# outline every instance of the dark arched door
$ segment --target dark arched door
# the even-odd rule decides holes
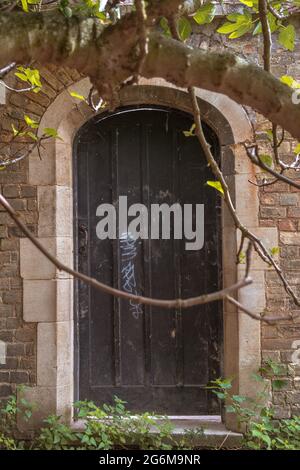
[[[110,285],[136,293],[163,299],[186,298],[220,289],[221,265],[220,240],[220,197],[215,190],[205,184],[212,176],[196,137],[185,137],[183,131],[189,130],[193,122],[189,115],[165,108],[141,107],[121,109],[114,113],[92,119],[79,132],[75,140],[74,155],[76,264],[79,270]],[[132,411],[146,410],[169,414],[207,414],[217,412],[217,403],[205,387],[210,380],[220,375],[221,340],[222,336],[221,307],[217,302],[184,310],[167,310],[136,305],[110,296],[79,282],[75,290],[75,305],[77,313],[76,336],[76,357],[78,373],[77,398],[94,400],[97,404],[113,402],[113,395],[125,400]],[[185,249],[185,240],[139,239],[133,242],[127,234],[123,239],[99,240],[96,231],[98,222],[97,209],[102,203],[112,203],[118,209],[119,196],[127,196],[128,205],[142,202],[150,212],[151,204],[204,204],[205,224],[203,249],[190,251]],[[217,158],[219,150],[216,136],[205,126],[206,135]]]

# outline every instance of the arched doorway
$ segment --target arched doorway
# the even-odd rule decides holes
[[[184,132],[191,128],[194,120],[187,114],[166,107],[146,106],[121,108],[112,114],[107,113],[92,119],[82,127],[75,138],[74,153],[75,263],[79,270],[115,287],[157,298],[185,298],[214,291],[222,286],[221,276],[220,209],[220,197],[215,190],[206,185],[206,181],[214,179],[196,137],[185,137]],[[218,302],[181,311],[161,309],[134,305],[127,301],[115,299],[80,283],[75,286],[77,386],[77,398],[90,399],[100,404],[112,402],[114,395],[125,400],[132,411],[152,411],[168,414],[215,414],[219,411],[217,401],[205,388],[208,382],[221,374],[222,338],[222,306]],[[152,204],[193,204],[204,204],[204,246],[199,250],[186,250],[186,239],[160,239],[131,240],[128,232],[119,234],[121,238],[101,240],[97,237],[98,207],[104,203],[114,204],[118,217],[118,203],[126,195],[128,206],[142,203],[150,214]],[[206,135],[215,155],[219,159],[218,139],[209,127],[205,126]]]

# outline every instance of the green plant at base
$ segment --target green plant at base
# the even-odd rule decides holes
[[[12,395],[5,403],[1,409],[0,407],[0,449],[15,450],[20,450],[24,448],[24,441],[15,438],[16,430],[17,418],[18,414],[22,420],[26,421],[30,420],[35,405],[30,403],[24,398],[20,397],[19,403],[17,403],[16,395]],[[24,386],[20,386],[16,389],[21,395],[24,390]]]
[[[262,384],[262,391],[257,394],[255,399],[249,399],[248,397],[237,395],[231,393],[232,383],[232,379],[217,379],[211,382],[207,388],[211,390],[220,400],[225,402],[225,408],[228,413],[234,413],[240,428],[244,427],[243,432],[244,436],[243,441],[243,446],[249,449],[262,450],[260,449],[275,450],[300,450],[300,417],[295,416],[289,419],[276,420],[274,411],[271,405],[265,405],[267,397],[271,379],[283,374],[284,366],[268,360],[260,369],[259,374],[254,374],[253,378]],[[281,379],[272,380],[273,391],[275,388],[279,390],[284,386],[285,381]],[[265,380],[269,378],[269,383]]]

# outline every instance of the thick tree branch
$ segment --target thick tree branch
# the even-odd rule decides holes
[[[51,63],[73,67],[89,76],[103,98],[107,100],[110,96],[111,88],[115,89],[134,74],[139,60],[138,47],[139,38],[137,32],[136,13],[126,15],[114,25],[105,26],[95,19],[72,18],[68,20],[57,12],[25,15],[21,13],[0,14],[0,37],[2,46],[0,52],[0,67],[12,61],[27,63],[33,59],[45,64]],[[292,90],[270,74],[254,64],[245,61],[233,54],[223,52],[217,53],[196,50],[173,39],[164,37],[157,33],[151,33],[149,40],[149,50],[140,73],[145,77],[160,77],[181,87],[194,86],[225,94],[238,103],[248,105],[288,131],[296,138],[300,139],[300,107],[292,102]],[[153,11],[147,10],[148,24],[156,22],[159,14],[169,16],[176,12],[181,2],[163,0],[154,4]]]

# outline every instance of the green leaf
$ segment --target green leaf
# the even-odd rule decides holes
[[[200,7],[197,11],[193,17],[197,24],[206,24],[211,23],[211,22],[214,18],[216,11],[216,7],[213,3],[209,3]]]
[[[15,128],[14,124],[11,124],[12,129],[14,137],[15,136],[16,137],[19,133],[19,131]]]
[[[66,18],[71,18],[73,14],[72,8],[68,6],[66,6],[66,7],[62,9],[62,12]]]
[[[246,254],[244,252],[240,252],[239,257],[239,264],[245,264],[246,258]]]
[[[250,24],[245,24],[239,27],[236,31],[232,32],[229,36],[229,39],[234,39],[238,38],[251,31],[252,27],[252,26],[251,22]]]
[[[252,432],[252,435],[260,439],[267,444],[268,450],[271,446],[271,438],[266,434],[265,434],[258,430],[254,429]]]
[[[293,51],[295,46],[295,39],[296,35],[294,26],[290,24],[287,27],[283,26],[279,33],[278,40],[281,45],[290,51]]]
[[[37,69],[25,68],[21,66],[17,68],[18,72],[15,72],[15,74],[19,79],[28,83],[34,87],[36,87],[40,89],[42,86],[39,72]]]
[[[43,133],[46,136],[60,139],[61,140],[62,140],[59,136],[56,129],[50,128],[44,128]]]
[[[273,166],[273,159],[271,155],[263,154],[259,156],[259,160],[266,166],[272,168]]]
[[[224,23],[221,27],[217,29],[217,32],[221,34],[229,34],[229,38],[232,39],[240,37],[253,29],[252,16],[248,11],[244,10],[242,14],[238,13],[234,13],[227,16],[228,21]]]
[[[24,74],[19,72],[15,72],[15,76],[16,76],[21,80],[27,82],[28,80],[27,76]]]
[[[234,401],[238,403],[244,403],[242,402],[246,401],[246,397],[238,395],[232,395],[233,402]]]
[[[253,1],[251,0],[239,0],[240,2],[241,3],[249,7],[253,7]]]
[[[22,8],[25,12],[28,12],[28,5],[27,0],[21,0]]]
[[[195,129],[196,127],[195,122],[188,131],[183,131],[184,136],[187,137],[194,137],[195,135]]]
[[[221,34],[227,34],[232,32],[236,30],[237,28],[237,23],[225,22],[222,26],[217,29],[217,32]]]
[[[269,140],[272,142],[273,142],[273,131],[270,129],[269,128],[266,132],[268,139]]]
[[[285,380],[280,379],[276,379],[272,381],[272,386],[274,390],[281,390],[287,383],[287,381]]]
[[[33,139],[34,141],[38,141],[38,138],[37,137],[33,132],[29,131],[30,132],[26,132],[26,135]]]
[[[78,94],[78,93],[73,91],[69,91],[69,94],[73,97],[80,100],[85,101],[85,97],[82,95]]]
[[[178,22],[178,30],[181,40],[186,41],[184,40],[188,39],[192,31],[191,23],[190,22],[187,18],[183,17],[181,17]]]
[[[39,127],[39,125],[35,120],[31,119],[28,115],[24,115],[24,119],[27,125],[32,128],[35,129]]]
[[[277,247],[272,247],[270,250],[270,252],[271,256],[275,256],[279,254],[280,248],[276,246]]]
[[[286,75],[284,75],[280,77],[280,81],[285,84],[294,89],[300,88],[300,83],[298,83],[292,76]]]
[[[168,21],[165,17],[162,17],[160,21],[160,25],[162,29],[165,36],[170,37],[172,36],[169,26]]]
[[[298,143],[295,148],[293,152],[298,155],[300,152],[300,143]]]
[[[224,195],[224,191],[222,186],[220,182],[218,181],[207,181],[206,183],[207,185],[212,187],[216,189],[218,191],[223,195]]]

